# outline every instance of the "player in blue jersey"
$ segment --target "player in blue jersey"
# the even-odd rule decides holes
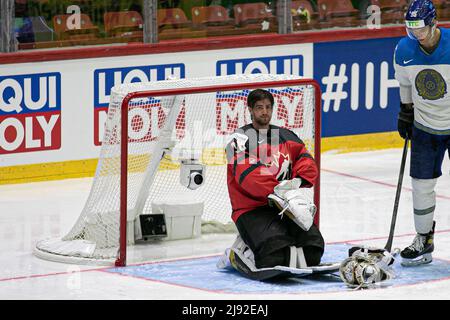
[[[434,248],[433,239],[435,225],[434,216],[436,201],[435,189],[437,178],[442,175],[441,168],[446,150],[450,150],[450,96],[448,91],[450,83],[450,30],[437,27],[437,19],[436,10],[431,0],[413,0],[409,5],[405,18],[406,28],[408,36],[402,39],[397,46],[394,57],[395,75],[400,84],[400,92],[401,104],[398,119],[398,130],[402,138],[411,138],[411,163],[410,174],[412,178],[414,221],[417,234],[412,244],[402,251],[403,265],[417,265],[431,262]]]

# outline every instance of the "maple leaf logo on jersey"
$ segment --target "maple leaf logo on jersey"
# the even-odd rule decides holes
[[[291,179],[292,168],[292,164],[290,160],[290,154],[284,154],[279,151],[272,154],[270,162],[265,164],[266,168],[271,175],[276,175],[277,180],[280,181],[288,179]]]

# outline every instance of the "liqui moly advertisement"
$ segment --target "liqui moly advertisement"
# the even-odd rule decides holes
[[[38,74],[28,74],[9,76],[0,76],[0,154],[20,153],[59,149],[61,146],[61,77],[60,73],[42,73]]]

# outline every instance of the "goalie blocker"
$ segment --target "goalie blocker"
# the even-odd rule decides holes
[[[279,183],[274,189],[274,193],[268,196],[268,200],[271,207],[276,206],[281,210],[279,214],[282,218],[284,213],[301,228],[305,231],[309,230],[313,224],[315,214],[317,209],[313,202],[308,199],[304,194],[304,189],[300,188],[302,182],[301,178],[295,178],[290,180],[285,180]]]

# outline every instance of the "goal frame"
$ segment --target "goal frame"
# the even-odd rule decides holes
[[[118,256],[115,262],[115,267],[121,267],[126,265],[127,242],[127,212],[128,172],[128,106],[130,101],[134,99],[143,98],[151,96],[166,97],[164,96],[210,93],[220,91],[244,90],[249,89],[283,87],[309,85],[314,87],[314,100],[315,108],[314,113],[315,119],[315,129],[314,145],[314,158],[318,168],[319,175],[314,188],[314,202],[317,208],[317,212],[315,218],[315,223],[319,228],[320,214],[320,193],[321,133],[321,91],[319,83],[315,79],[303,78],[290,80],[256,82],[196,87],[156,90],[148,90],[129,93],[125,96],[121,104],[121,131],[120,148],[121,152],[120,159],[120,213],[119,222],[120,226],[119,235],[119,249]]]

